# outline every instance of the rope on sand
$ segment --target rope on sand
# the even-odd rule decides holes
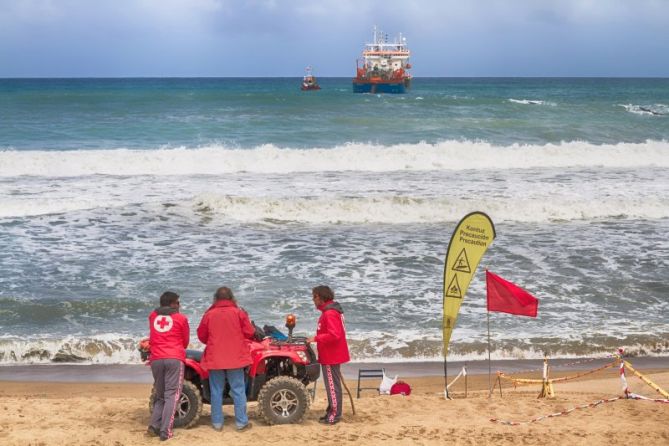
[[[613,355],[609,355],[602,357],[597,357],[581,359],[571,362],[563,364],[559,364],[551,365],[552,369],[562,368],[566,368],[571,367],[575,365],[579,365],[588,363],[599,360],[609,359],[615,356]],[[515,371],[511,373],[505,373],[505,375],[510,377],[511,375],[526,374],[536,372],[543,371],[543,366],[538,368],[522,370]]]
[[[598,368],[574,375],[557,378],[553,378],[546,381],[550,383],[561,382],[576,379],[609,368],[613,367],[617,364],[617,360],[613,362]],[[505,379],[511,381],[515,384],[540,384],[544,383],[544,379],[531,379],[515,378],[508,376],[502,372],[498,371],[498,375],[501,379]]]
[[[669,404],[669,399],[655,399],[632,393],[629,393],[628,396],[629,399],[642,400],[660,403]]]
[[[647,401],[665,404],[669,404],[669,398],[650,398],[633,393],[629,389],[625,374],[625,366],[629,369],[646,384],[665,397],[669,396],[669,393],[661,388],[644,375],[634,369],[630,363],[622,359],[622,349],[620,349],[615,362],[607,365],[599,369],[593,370],[581,375],[589,374],[615,365],[619,365],[619,372],[624,396],[620,396],[613,398],[599,400],[595,402],[574,407],[567,410],[547,415],[540,416],[527,421],[514,421],[491,418],[489,421],[512,426],[525,425],[540,421],[547,418],[551,418],[566,415],[576,410],[596,407],[602,404],[616,401],[622,399],[630,399]],[[539,380],[517,380],[526,383],[533,382],[531,383],[542,382]],[[512,378],[506,378],[514,381],[514,385],[516,380]],[[568,378],[573,379],[576,375]],[[499,371],[498,375],[502,378]]]
[[[569,409],[563,411],[541,416],[525,421],[517,421],[503,420],[495,418],[491,418],[490,421],[506,425],[516,426],[521,425],[525,425],[533,423],[540,421],[544,419],[557,417],[561,416],[566,415],[576,410],[579,410],[596,407],[602,404],[613,402],[625,398],[621,396],[607,399],[603,399],[587,404],[576,406]]]
[[[669,399],[653,399],[632,393],[630,393],[625,396],[620,396],[612,398],[599,400],[592,403],[576,406],[563,411],[541,416],[525,421],[519,421],[503,420],[495,418],[490,419],[491,422],[496,422],[501,424],[514,426],[531,424],[546,419],[566,415],[576,410],[580,410],[589,408],[593,408],[605,403],[613,402],[618,400],[627,399],[641,400],[666,404],[669,404]]]
[[[653,389],[664,397],[669,399],[669,393],[661,388],[644,375],[639,372],[633,368],[631,364],[627,361],[620,359],[621,367],[623,365],[631,370],[635,376],[636,376]],[[623,369],[622,375],[624,378],[624,367]],[[626,386],[626,381],[625,384]]]

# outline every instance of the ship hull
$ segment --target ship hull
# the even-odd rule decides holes
[[[365,93],[378,94],[376,93],[401,94],[406,93],[410,86],[410,83],[408,79],[396,82],[372,82],[360,81],[356,79],[352,83],[354,93]]]

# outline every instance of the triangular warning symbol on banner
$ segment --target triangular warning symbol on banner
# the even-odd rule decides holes
[[[469,274],[471,273],[471,270],[468,258],[464,247],[457,257],[452,268],[453,270]]]
[[[462,298],[462,294],[460,286],[457,277],[457,275],[455,275],[448,286],[446,296],[449,297],[458,298]]]

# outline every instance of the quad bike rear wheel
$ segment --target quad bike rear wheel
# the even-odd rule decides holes
[[[174,422],[173,426],[176,428],[189,428],[196,424],[200,417],[203,405],[200,393],[195,385],[191,381],[184,380],[180,397],[177,403],[176,410],[174,416]],[[152,388],[149,404],[149,410],[152,414],[155,398],[155,388]]]
[[[264,419],[268,425],[297,423],[301,421],[309,404],[309,396],[306,387],[298,380],[294,378],[286,376],[280,376],[270,380],[261,388],[257,398],[258,404],[258,415]]]

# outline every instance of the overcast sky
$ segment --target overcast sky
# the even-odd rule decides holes
[[[669,0],[270,0],[0,0],[0,77],[222,76],[299,76],[310,63],[318,76],[354,76],[356,61],[375,24],[391,36],[403,31],[412,52],[413,75],[423,76],[669,76]]]

